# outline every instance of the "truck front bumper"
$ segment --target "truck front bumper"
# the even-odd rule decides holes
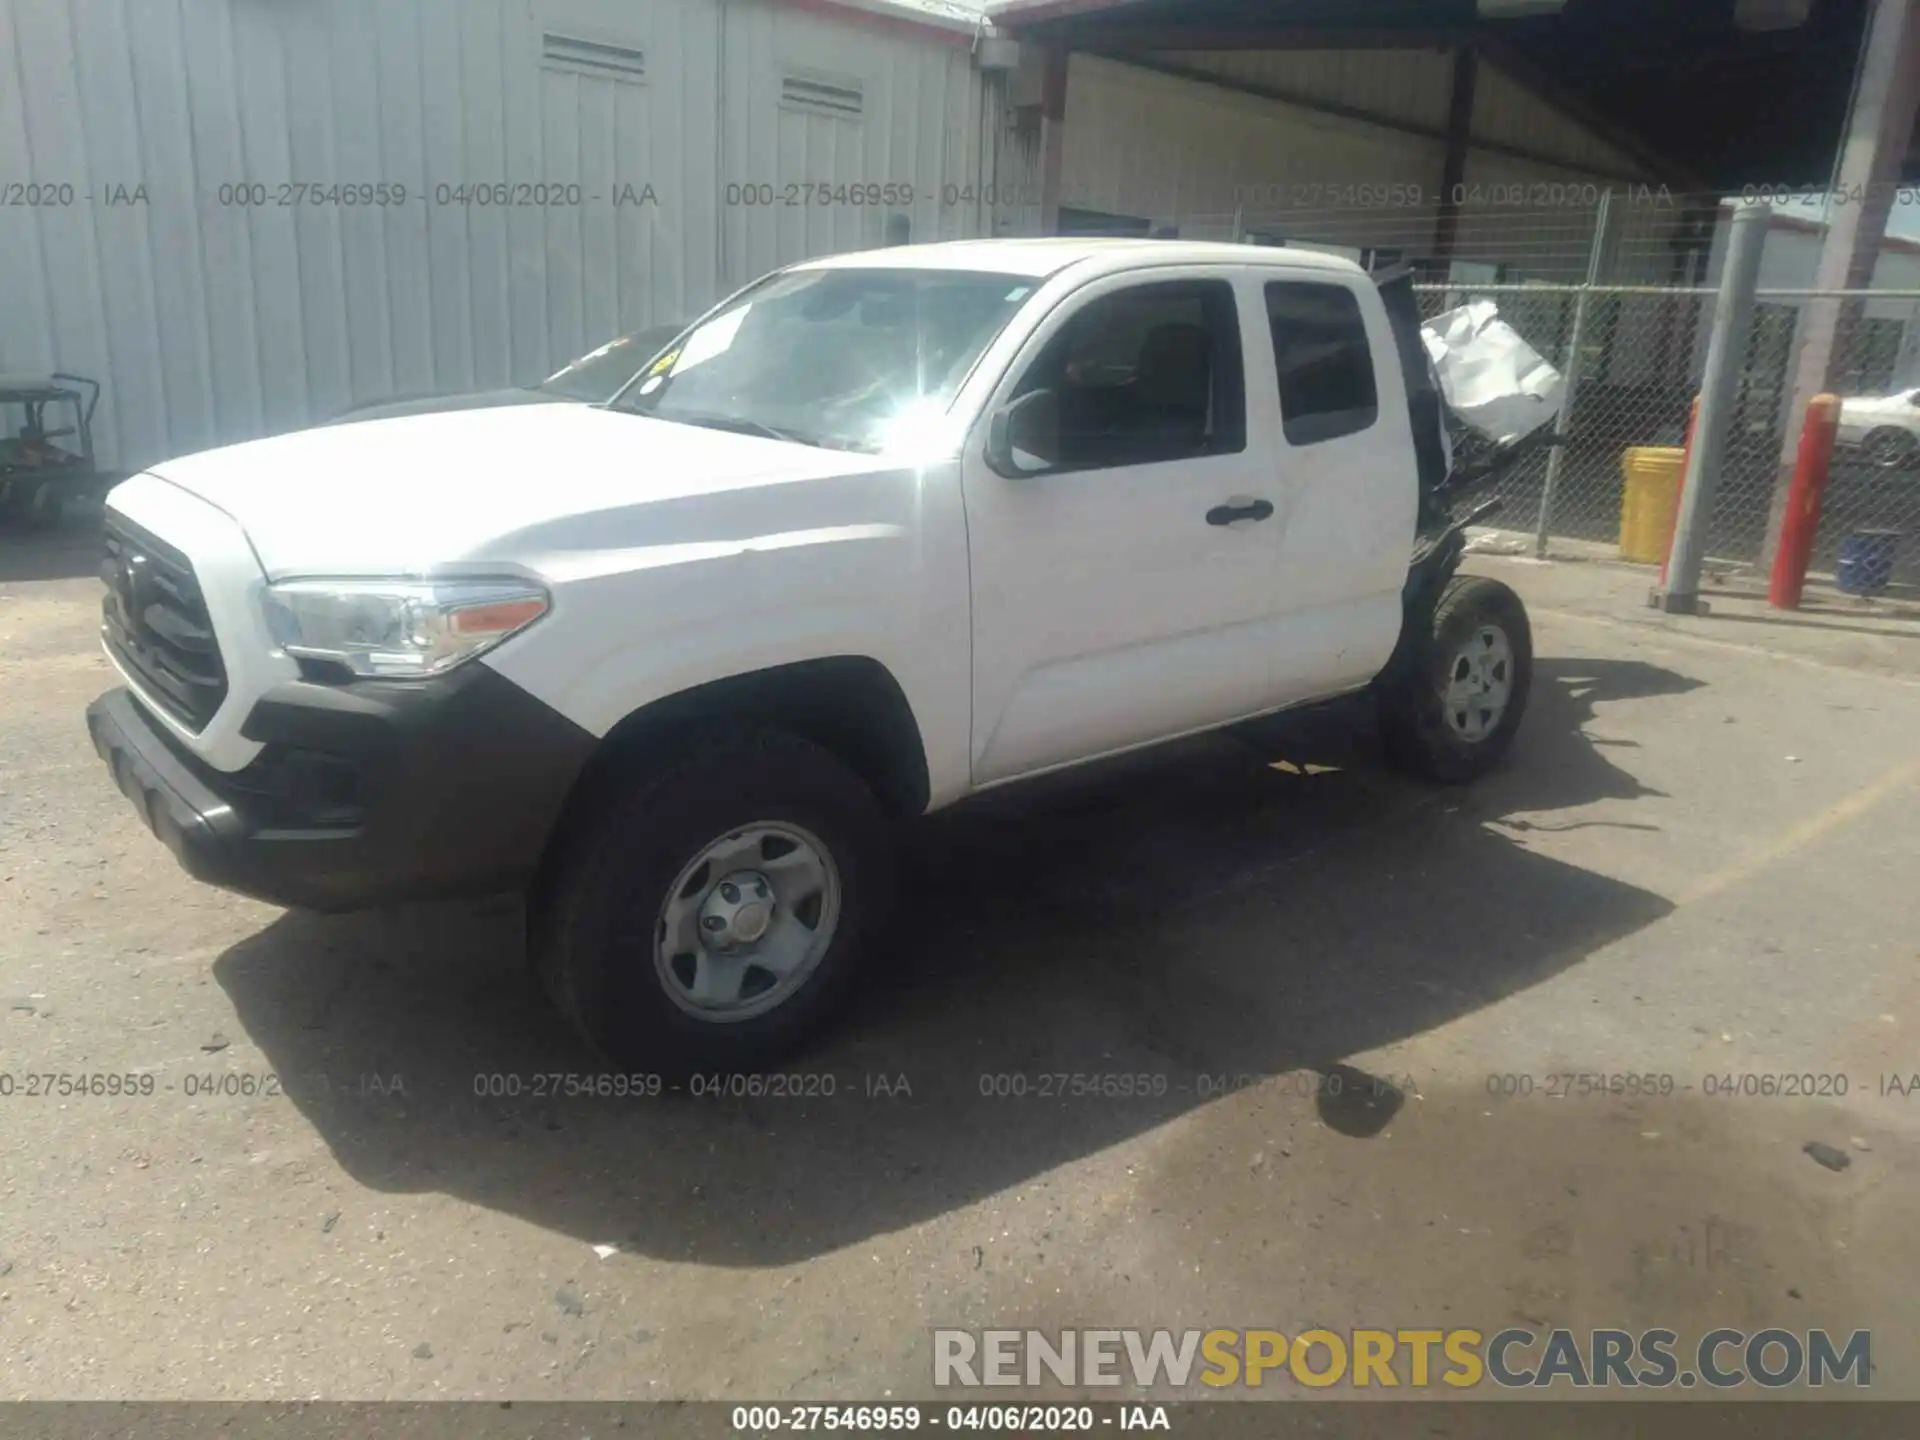
[[[208,883],[290,907],[329,911],[519,889],[532,878],[569,794],[594,748],[594,737],[484,664],[475,663],[430,681],[327,685],[296,681],[267,691],[250,712],[242,733],[265,748],[243,771],[218,772],[184,749],[125,687],[110,691],[88,706],[87,723],[95,747],[149,829],[171,849],[190,874]]]

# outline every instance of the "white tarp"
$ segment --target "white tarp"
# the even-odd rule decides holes
[[[1490,439],[1502,443],[1523,438],[1556,418],[1564,392],[1564,378],[1500,318],[1493,300],[1480,299],[1441,314],[1423,325],[1422,337],[1449,407],[1467,424]]]

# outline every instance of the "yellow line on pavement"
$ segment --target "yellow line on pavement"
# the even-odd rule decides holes
[[[1856,819],[1920,779],[1920,758],[1889,772],[1820,813],[1785,830],[1767,844],[1744,855],[1683,890],[1674,900],[1675,905],[1688,905],[1710,897],[1744,881]]]
[[[1700,633],[1694,630],[1650,620],[1627,619],[1543,606],[1528,606],[1530,614],[1560,621],[1571,621],[1613,629],[1630,631],[1654,645],[1671,641],[1835,673],[1841,673],[1912,688],[1920,686],[1920,677],[1861,663],[1845,663]],[[1899,632],[1875,632],[1865,637],[1912,641],[1913,635]]]

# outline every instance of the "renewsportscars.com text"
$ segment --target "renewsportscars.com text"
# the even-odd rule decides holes
[[[1158,1330],[1104,1329],[1047,1331],[938,1329],[933,1332],[933,1377],[936,1387],[1100,1386],[1218,1390],[1273,1385],[1434,1388],[1606,1388],[1869,1387],[1872,1373],[1870,1331],[1856,1330],[1839,1340],[1825,1331],[1715,1329],[1686,1344],[1675,1330],[1568,1330],[1372,1329],[1341,1332],[1317,1328],[1292,1335],[1267,1329]]]

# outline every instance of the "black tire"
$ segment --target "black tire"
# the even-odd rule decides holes
[[[1388,758],[1398,769],[1444,783],[1464,783],[1485,773],[1502,760],[1522,721],[1531,685],[1533,658],[1530,624],[1520,598],[1503,583],[1478,577],[1457,576],[1442,591],[1426,636],[1418,638],[1402,666],[1378,691],[1379,715]],[[1469,738],[1458,721],[1469,718],[1459,709],[1450,720],[1445,698],[1459,656],[1490,628],[1504,636],[1507,647],[1505,708],[1479,738]]]
[[[559,836],[546,881],[534,899],[532,946],[536,969],[559,1010],[600,1057],[627,1072],[682,1078],[695,1072],[727,1074],[761,1070],[794,1051],[821,1028],[846,999],[862,953],[883,922],[894,882],[887,819],[870,789],[831,753],[803,739],[778,731],[736,730],[654,755],[644,773],[613,783],[606,797]],[[674,999],[655,959],[657,926],[670,889],[687,865],[720,836],[762,822],[795,826],[818,839],[838,876],[838,918],[829,944],[808,978],[777,1007],[749,1018],[719,1021],[691,1014]]]
[[[1863,449],[1870,463],[1881,469],[1911,469],[1920,458],[1920,440],[1907,430],[1891,427],[1884,427],[1870,432],[1863,441]]]

